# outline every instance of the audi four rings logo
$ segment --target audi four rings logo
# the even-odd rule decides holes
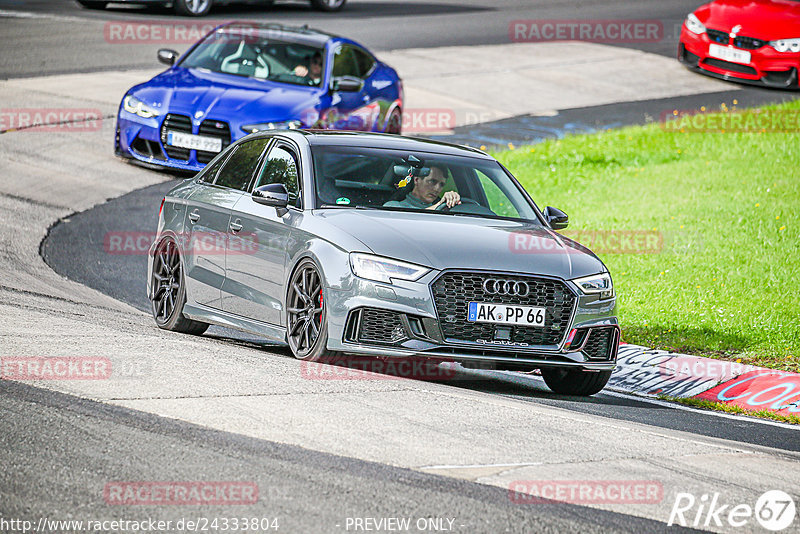
[[[530,290],[528,283],[523,281],[519,281],[492,279],[488,279],[483,282],[483,289],[487,294],[494,295],[500,295],[524,297],[528,295]]]

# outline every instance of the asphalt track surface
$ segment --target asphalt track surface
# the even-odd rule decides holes
[[[435,2],[416,0],[390,1],[368,0],[350,0],[342,13],[328,14],[313,11],[307,1],[279,2],[271,7],[241,4],[216,7],[206,19],[179,18],[166,8],[116,4],[103,11],[85,10],[71,0],[0,0],[0,49],[14,51],[0,55],[0,78],[79,72],[149,68],[154,65],[153,44],[108,44],[104,30],[107,21],[154,22],[172,21],[177,23],[200,24],[230,20],[259,20],[291,25],[308,24],[312,27],[353,38],[376,51],[407,48],[510,43],[509,24],[516,20],[590,20],[633,19],[653,21],[663,25],[663,34],[656,42],[624,43],[619,45],[672,57],[676,54],[678,30],[686,15],[700,4],[699,0],[664,0],[657,2],[631,2],[624,0],[604,0],[588,2],[583,0],[442,0]],[[34,18],[8,18],[16,12],[31,13]],[[189,45],[175,45],[182,53]]]
[[[264,498],[246,514],[281,518],[282,532],[341,532],[345,516],[458,517],[455,532],[656,532],[676,529],[646,519],[572,505],[511,505],[506,490],[227,433],[25,385],[0,381],[0,457],[0,509],[3,517],[29,517],[115,519],[124,511],[127,518],[235,515],[218,508],[157,507],[120,510],[102,503],[102,487],[109,480],[256,480]],[[456,45],[508,43],[508,22],[518,19],[659,19],[670,29],[700,2],[671,0],[655,3],[555,1],[384,2],[352,0],[345,13],[334,15],[315,13],[303,2],[279,4],[271,8],[232,6],[217,9],[208,19],[263,19],[290,24],[308,23],[323,30],[349,35],[375,50]],[[156,8],[120,7],[100,12],[81,9],[73,2],[0,0],[0,49],[11,52],[0,54],[0,78],[153,67],[152,45],[137,47],[109,46],[102,33],[106,20],[175,20],[171,12]],[[146,311],[144,291],[146,255],[120,256],[105,253],[102,237],[109,231],[153,231],[160,199],[175,181],[165,172],[163,183],[122,196],[85,212],[73,214],[54,226],[40,248],[44,258],[58,273]],[[797,430],[740,418],[734,419],[602,393],[588,400],[552,395],[543,384],[513,376],[466,372],[453,386],[599,416],[789,451],[800,451]],[[597,107],[560,113],[558,120],[517,118],[457,131],[453,140],[487,145],[540,140],[573,133],[647,122],[655,109],[690,109],[736,98],[744,105],[794,98],[791,93],[746,89],[711,95]],[[215,328],[208,335],[232,344],[255,344],[263,349],[265,358],[289,355],[243,334]],[[668,34],[662,42],[628,46],[672,57],[677,42]],[[4,15],[15,11],[36,14],[19,18]]]
[[[147,270],[147,250],[124,254],[108,249],[106,235],[110,232],[153,232],[157,225],[158,207],[163,197],[179,180],[169,181],[132,192],[89,210],[66,218],[52,228],[40,249],[45,261],[59,274],[93,288],[146,312],[150,310],[145,289]],[[625,398],[603,393],[587,398],[570,397],[555,395],[540,381],[533,382],[527,377],[516,378],[514,374],[465,371],[457,380],[447,381],[455,386],[606,417],[631,421],[708,436],[791,451],[800,451],[799,430],[741,418],[729,419],[698,411],[686,411],[629,397]],[[244,343],[262,347],[267,358],[276,348],[258,338],[227,329],[212,327],[207,334],[234,344]],[[277,349],[277,353],[289,355],[287,350]]]
[[[519,505],[509,499],[508,490],[314,451],[222,432],[2,380],[0,384],[0,453],[4,459],[0,479],[3,517],[31,519],[35,525],[41,517],[53,520],[142,520],[150,518],[177,523],[182,518],[246,517],[278,518],[279,532],[346,532],[346,517],[369,517],[455,518],[453,532],[570,532],[595,533],[618,532],[671,532],[676,529],[659,522],[622,514],[559,503]],[[105,506],[102,495],[106,482],[113,481],[162,480],[208,480],[257,482],[259,490],[258,504],[246,506],[246,513],[236,506],[132,506]]]

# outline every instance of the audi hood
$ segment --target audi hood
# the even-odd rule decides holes
[[[316,211],[319,217],[363,243],[372,253],[441,270],[455,268],[533,273],[570,279],[606,271],[604,264],[587,248],[536,223],[498,219],[489,219],[464,215],[352,209],[327,209]]]

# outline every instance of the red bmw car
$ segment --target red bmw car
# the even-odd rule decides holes
[[[714,0],[688,15],[682,27],[677,58],[690,69],[723,79],[779,88],[800,89],[798,82],[798,70],[800,66],[800,0]]]

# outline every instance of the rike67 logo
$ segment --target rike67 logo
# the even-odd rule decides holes
[[[722,500],[719,493],[705,494],[697,498],[691,493],[678,492],[669,517],[668,526],[677,525],[696,528],[721,527],[727,530],[731,527],[738,528],[753,525],[753,519],[765,529],[775,532],[784,530],[793,525],[796,515],[796,507],[794,499],[782,490],[771,490],[762,494],[756,501],[754,507],[746,503],[727,503]]]

